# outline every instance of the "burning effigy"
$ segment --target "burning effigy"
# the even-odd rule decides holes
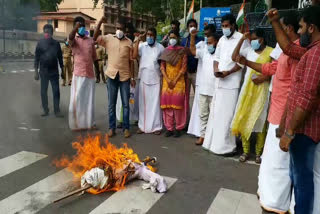
[[[126,184],[130,181],[136,179],[140,179],[146,182],[141,188],[150,189],[154,192],[163,193],[167,191],[167,185],[163,177],[156,173],[156,168],[150,165],[158,160],[154,157],[152,158],[148,157],[142,161],[141,161],[136,153],[126,144],[119,148],[109,142],[108,137],[103,137],[99,135],[96,136],[90,136],[73,143],[72,146],[77,152],[72,158],[65,156],[58,160],[54,160],[54,164],[58,167],[65,167],[77,178],[81,179],[81,189],[69,194],[70,196],[85,190],[90,193],[95,194],[110,191],[118,191],[124,189]]]

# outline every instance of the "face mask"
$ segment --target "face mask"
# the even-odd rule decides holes
[[[51,37],[52,36],[48,33],[44,33],[44,38],[46,39],[50,39]]]
[[[208,38],[206,37],[205,36],[204,41],[207,45],[208,41]]]
[[[169,43],[171,46],[175,46],[177,44],[177,40],[175,39],[171,39],[170,38]]]
[[[231,34],[231,29],[229,28],[223,28],[222,31],[223,29],[223,34],[224,36],[229,37]]]
[[[307,32],[303,34],[300,36],[300,44],[302,47],[306,47],[310,45],[311,43],[311,34],[310,34]]]
[[[118,39],[122,39],[124,35],[123,31],[119,30],[116,31],[116,36]]]
[[[86,31],[85,27],[80,27],[78,30],[78,34],[81,36],[85,36]]]
[[[195,27],[191,27],[189,30],[190,35],[195,29],[196,31],[196,28]]]
[[[259,50],[261,46],[261,44],[260,44],[258,39],[256,40],[252,40],[251,42],[251,46],[253,50]]]
[[[149,45],[153,45],[155,42],[153,38],[151,37],[147,37],[146,40],[148,44]]]
[[[212,54],[215,52],[215,47],[212,45],[208,45],[207,49],[208,47],[208,51],[211,55]]]

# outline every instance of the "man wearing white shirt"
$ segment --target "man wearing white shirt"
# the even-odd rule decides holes
[[[198,137],[198,139],[196,143],[197,145],[202,141],[201,136],[201,129],[200,124],[201,124],[200,120],[199,99],[199,87],[202,83],[201,84],[202,68],[203,61],[199,58],[198,63],[196,79],[196,85],[194,99],[189,124],[187,133],[194,136]],[[208,24],[210,25],[205,26],[204,31],[205,38],[204,41],[202,41],[198,42],[195,46],[197,50],[200,49],[205,48],[208,38],[209,35],[216,32],[216,27],[212,24]],[[195,53],[192,54],[195,56]]]
[[[198,81],[202,83],[198,85],[199,95],[199,106],[200,128],[200,132],[201,136],[195,145],[202,145],[204,140],[208,119],[209,117],[212,98],[214,94],[216,77],[214,76],[213,67],[211,66],[203,66],[201,74]],[[193,31],[191,35],[191,40],[190,51],[195,57],[199,59],[199,64],[200,62],[204,65],[213,65],[214,59],[214,55],[217,44],[219,40],[219,36],[217,34],[211,33],[207,36],[207,43],[205,43],[203,47],[195,46],[195,36],[197,33],[197,31]]]
[[[232,61],[232,54],[239,41],[242,37],[242,34],[236,31],[236,19],[232,14],[228,14],[222,17],[222,23],[223,37],[219,40],[214,57],[214,74],[216,78],[215,87],[216,88],[212,102],[214,104],[210,112],[209,121],[203,145],[204,148],[218,155],[231,155],[235,153],[236,145],[235,137],[231,135],[231,124],[237,102],[242,74],[242,68],[236,63]],[[247,42],[243,44],[242,48],[246,48],[250,44]]]
[[[142,43],[137,42],[135,46],[133,56],[133,60],[140,56],[140,63],[139,74],[140,78],[139,91],[139,120],[138,125],[139,127],[138,134],[147,133],[153,133],[159,135],[162,129],[162,117],[160,106],[160,92],[161,88],[160,79],[160,66],[158,60],[160,56],[164,50],[164,47],[156,41],[156,37],[157,33],[155,28],[149,28],[144,36],[139,37],[139,40],[146,35],[146,42]]]

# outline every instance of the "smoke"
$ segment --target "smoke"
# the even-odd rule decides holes
[[[31,19],[39,14],[40,10],[40,5],[39,0],[0,0],[0,13],[1,21],[2,23],[0,25],[4,26],[6,30],[11,30],[15,29],[29,31],[36,31],[37,29],[37,24],[36,20]]]

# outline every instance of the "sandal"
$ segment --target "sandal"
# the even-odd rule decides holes
[[[239,157],[239,161],[243,163],[247,161],[248,161],[249,157],[249,154],[244,153]]]
[[[140,129],[138,129],[137,134],[143,134],[144,132]]]
[[[261,162],[262,160],[260,155],[256,155],[255,163],[260,164],[261,164]]]
[[[161,135],[161,131],[157,131],[153,133],[155,134],[153,135]]]

